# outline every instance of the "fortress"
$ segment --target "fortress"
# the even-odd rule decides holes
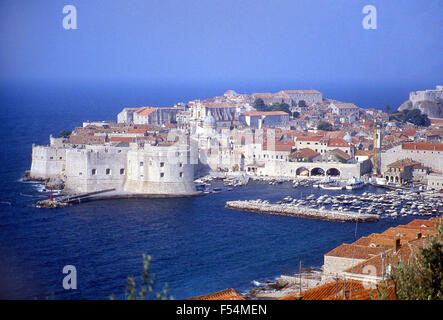
[[[434,102],[439,99],[443,99],[443,87],[442,85],[438,85],[437,84],[436,89],[421,91],[410,92],[410,96],[409,100],[413,103],[424,101],[429,101]]]
[[[54,142],[48,146],[39,146],[33,145],[31,170],[29,175],[32,180],[50,180],[56,183],[61,182],[64,186],[63,192],[67,194],[74,194],[114,189],[114,195],[178,196],[188,196],[197,194],[194,183],[194,166],[191,162],[189,146],[165,144],[152,145],[142,142],[137,142],[112,146],[100,145],[86,145],[79,148],[72,146],[57,146]]]

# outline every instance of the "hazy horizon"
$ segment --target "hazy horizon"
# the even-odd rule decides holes
[[[430,89],[443,84],[443,43],[441,39],[443,2],[438,0],[421,1],[415,0],[396,1],[392,0],[343,0],[291,1],[285,0],[267,1],[199,0],[179,1],[175,0],[149,1],[135,0],[128,3],[122,0],[108,1],[99,0],[62,2],[54,0],[39,1],[5,0],[0,3],[0,95],[10,95],[7,88],[33,85],[51,91],[59,88],[120,86],[129,88],[140,98],[123,100],[128,104],[134,103],[170,105],[188,99],[202,99],[220,95],[230,88],[240,93],[275,92],[285,89],[318,89],[325,97],[355,103],[359,106],[381,108],[387,105],[396,108],[407,99],[410,91]],[[63,7],[68,4],[76,7],[78,30],[65,30],[63,26]],[[361,24],[365,16],[362,10],[368,4],[377,9],[377,29],[365,30]]]

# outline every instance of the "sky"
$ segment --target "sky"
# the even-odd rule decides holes
[[[443,83],[443,0],[415,1],[411,0],[173,0],[0,0],[0,83],[27,81],[80,82],[107,82],[185,84],[236,83],[239,87],[253,83],[268,84],[290,83],[303,85],[307,89],[324,84],[337,85],[360,84],[369,86],[397,83],[408,83],[417,90]],[[377,10],[377,30],[367,30],[361,25],[365,15],[362,11],[366,5],[373,5]],[[65,16],[63,8],[67,4],[77,8],[77,30],[65,30],[62,23]]]

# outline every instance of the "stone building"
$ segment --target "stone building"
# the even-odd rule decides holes
[[[387,165],[387,170],[383,172],[383,176],[384,176],[387,182],[399,184],[404,184],[408,182],[412,181],[414,169],[415,166],[420,165],[420,163],[412,160],[413,159],[401,159]]]
[[[434,171],[443,172],[443,143],[415,142],[411,143],[405,143],[394,147],[385,151],[380,154],[381,160],[381,172],[385,172],[387,169],[387,165],[401,159],[409,158],[421,163],[423,165],[430,168]]]
[[[427,188],[431,190],[442,190],[443,188],[443,174],[439,173],[432,173],[428,175],[427,174],[426,180],[427,178]]]
[[[291,106],[297,106],[299,102],[303,100],[306,104],[310,104],[322,102],[322,93],[316,90],[283,90],[276,93],[253,93],[252,96],[254,100],[258,99],[262,99],[265,104],[285,103]]]
[[[289,121],[289,117],[288,113],[281,111],[249,111],[241,113],[239,120],[240,122],[245,124],[250,127],[257,128],[259,129],[263,127],[278,127],[276,126],[286,127]]]
[[[189,145],[168,143],[169,142],[151,144],[146,142],[117,143],[113,145],[86,145],[76,148],[71,145],[62,148],[53,146],[33,146],[32,160],[30,174],[30,178],[42,180],[51,179],[61,179],[64,184],[64,193],[73,194],[114,189],[116,195],[137,195],[180,196],[192,195],[197,194],[194,183],[194,167],[197,162],[192,159]]]
[[[413,103],[424,101],[430,101],[434,102],[438,99],[443,99],[443,86],[441,85],[437,85],[435,89],[420,91],[410,92],[410,95],[409,100]]]

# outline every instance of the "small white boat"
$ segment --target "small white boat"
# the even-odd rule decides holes
[[[349,180],[348,181],[346,185],[346,189],[350,190],[354,190],[363,188],[365,186],[365,182],[362,180],[358,178],[355,177]]]

